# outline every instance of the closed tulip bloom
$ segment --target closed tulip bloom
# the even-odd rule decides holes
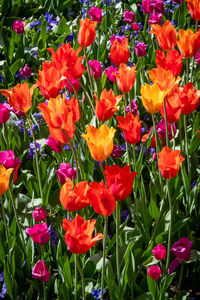
[[[32,269],[32,277],[41,281],[45,282],[49,281],[50,275],[49,271],[45,262],[41,260],[37,261],[37,262]]]
[[[95,29],[98,22],[96,21],[91,21],[90,19],[86,18],[84,20],[80,20],[80,26],[78,36],[78,42],[83,48],[87,48],[89,46],[94,42],[96,34],[96,30]]]
[[[199,103],[200,94],[200,90],[195,90],[192,82],[190,82],[183,87],[179,87],[179,95],[181,103],[181,113],[185,115],[192,113],[198,105]]]
[[[95,182],[92,182],[89,184],[89,188],[87,193],[88,199],[89,197],[90,205],[92,206],[96,213],[105,216],[109,216],[112,214],[116,207],[116,201],[114,197],[111,192],[107,189],[103,181],[99,183]]]
[[[48,145],[53,151],[58,153],[62,151],[63,145],[62,147],[62,143],[61,143],[56,140],[51,136],[46,140],[46,145]]]
[[[33,212],[33,219],[38,222],[43,221],[47,218],[47,212],[41,207],[37,207]]]
[[[40,223],[26,229],[26,233],[31,237],[34,242],[40,244],[44,244],[48,242],[50,237],[49,231],[48,230],[47,225],[44,221],[43,223]]]
[[[66,210],[71,211],[76,211],[85,207],[88,205],[89,205],[89,200],[87,196],[88,186],[88,185],[87,181],[83,181],[76,184],[75,186],[70,178],[66,178],[66,181],[60,191],[60,201]]]
[[[90,60],[89,63],[89,65],[93,73],[94,78],[97,79],[101,78],[102,74],[101,62],[100,62],[96,60]]]
[[[109,68],[105,69],[105,72],[108,78],[111,82],[116,82],[116,79],[115,74],[119,74],[118,69],[117,67],[110,66]]]
[[[177,45],[180,52],[182,56],[186,58],[190,58],[194,56],[198,51],[200,47],[200,29],[199,31],[195,33],[191,30],[190,29],[186,30],[180,29],[178,34],[179,40],[177,41]]]
[[[124,137],[127,143],[130,144],[136,144],[140,141],[141,135],[141,125],[142,121],[139,121],[139,115],[134,116],[131,112],[128,112],[125,117],[121,116],[117,116],[116,118],[119,123],[120,124],[116,126],[120,128],[123,130]]]
[[[99,129],[93,126],[88,126],[87,129],[87,134],[83,134],[82,137],[84,138],[88,145],[91,154],[94,159],[101,162],[108,158],[108,156],[112,153],[113,149],[113,141],[114,135],[116,130],[114,128],[110,129],[106,126],[108,125],[103,124]]]
[[[176,31],[174,27],[168,19],[162,26],[157,24],[155,24],[151,25],[152,30],[149,32],[155,35],[158,42],[160,48],[165,51],[169,51],[173,49],[175,47],[177,40],[177,35]]]
[[[78,92],[80,88],[80,84],[78,80],[71,78],[69,78],[70,82],[67,80],[65,84],[66,89],[71,93],[74,94],[74,88],[76,92]]]
[[[124,17],[123,21],[129,24],[132,24],[134,22],[135,18],[135,14],[132,12],[128,10],[126,10],[123,14],[123,19]]]
[[[164,178],[169,179],[174,177],[177,175],[181,164],[185,159],[184,157],[180,155],[181,151],[182,150],[173,150],[168,147],[165,146],[162,150],[162,151],[158,153],[159,157],[158,164],[159,169],[161,173]]]
[[[121,42],[116,39],[114,40],[110,50],[110,59],[112,63],[118,66],[123,63],[124,64],[126,64],[127,63],[130,56],[130,52],[128,48],[128,39],[126,38],[121,41]]]
[[[148,275],[154,280],[158,280],[160,277],[162,273],[162,271],[160,267],[158,266],[150,266],[148,270]]]
[[[175,123],[178,121],[180,117],[183,104],[182,105],[180,94],[180,87],[176,87],[170,94],[166,96],[165,101],[167,117],[167,121],[170,123]],[[164,107],[164,103],[163,103],[160,111],[163,118],[165,118]]]
[[[162,260],[166,258],[166,249],[162,244],[158,244],[152,251],[152,252],[154,256],[157,260]]]
[[[124,64],[120,64],[119,69],[119,74],[115,74],[116,80],[118,87],[121,92],[126,94],[127,93],[131,91],[134,85],[136,76],[136,70],[135,72],[136,66],[129,67]]]
[[[15,183],[17,179],[17,175],[19,166],[20,166],[21,162],[19,159],[20,158],[15,158],[15,155],[13,151],[9,149],[10,150],[2,151],[0,153],[0,164],[1,164],[7,169],[12,169],[14,172],[14,178],[13,182]]]
[[[162,13],[161,13],[154,11],[153,13],[149,15],[149,19],[148,21],[149,25],[151,25],[156,24],[161,25],[162,19],[162,15],[163,17]]]
[[[140,43],[136,44],[134,48],[135,48],[136,55],[139,57],[141,57],[146,56],[147,50],[146,52],[148,45],[143,42],[138,42]]]
[[[138,174],[135,172],[131,172],[130,170],[130,166],[125,166],[121,168],[117,165],[109,166],[105,165],[105,174],[107,186],[110,192],[111,192],[114,197],[116,201],[124,200],[129,196],[132,191],[133,187],[133,181],[135,177]]]
[[[145,83],[145,84],[141,86],[141,90],[142,102],[145,108],[149,113],[153,114],[157,113],[160,109],[162,105],[164,99],[166,95],[166,92],[161,90],[157,84],[150,85]]]
[[[57,98],[53,99],[51,98],[48,103],[48,106],[44,103],[40,103],[38,107],[42,112],[43,117],[49,127],[49,131],[51,136],[56,140],[63,144],[69,142],[68,137],[71,141],[74,135],[75,127],[74,123],[76,123],[80,118],[80,112],[78,100],[76,100],[73,96],[69,101],[65,100],[65,95],[63,95],[63,99],[60,95]]]
[[[80,79],[85,69],[82,63],[82,61],[84,57],[82,56],[78,56],[82,48],[80,46],[76,51],[71,47],[70,43],[65,44],[66,43],[64,43],[59,47],[55,53],[54,48],[50,48],[46,49],[52,54],[52,62],[49,64],[53,64],[60,74],[60,78],[63,76],[70,79],[75,80]]]
[[[92,219],[92,220],[85,221],[82,217],[77,214],[75,218],[71,221],[68,219],[64,219],[63,222],[63,228],[65,231],[65,241],[69,249],[72,253],[78,254],[82,254],[86,252],[91,248],[92,248],[97,241],[103,239],[103,235],[101,233],[97,233],[97,235],[93,237],[93,233],[95,229],[95,226],[96,220]]]
[[[72,178],[76,179],[77,174],[76,172],[76,168],[72,168],[70,164],[68,163],[61,163],[60,166],[61,167],[57,170],[56,171],[57,177],[58,175],[59,182],[63,185],[66,181],[67,178],[74,179]]]
[[[151,70],[148,72],[150,80],[154,81],[152,82],[158,85],[161,90],[166,92],[166,96],[174,87],[176,87],[181,79],[180,77],[175,78],[171,70],[166,70],[162,68],[158,67],[160,68],[155,68]]]
[[[0,90],[0,94],[1,92],[3,95],[8,97],[8,100],[9,104],[17,110],[23,113],[27,113],[29,110],[31,106],[32,102],[32,98],[34,90],[37,86],[37,84],[35,84],[29,89],[28,83],[24,83],[22,84],[18,84],[14,87],[11,89],[4,90]]]
[[[186,0],[188,4],[187,3],[188,11],[189,9],[191,15],[194,20],[199,21],[200,21],[200,1],[198,0]]]
[[[96,21],[100,23],[102,22],[102,9],[101,9],[97,7],[91,7],[89,11],[88,12],[89,18],[90,16],[91,21]]]
[[[112,90],[106,91],[108,90],[104,89],[100,96],[100,100],[98,101],[96,96],[94,96],[96,100],[96,106],[95,110],[97,118],[100,120],[105,122],[106,121],[111,118],[118,109],[118,105],[123,95],[115,96],[113,91]]]
[[[161,68],[162,68],[168,71],[172,71],[172,72],[175,78],[176,77],[180,74],[182,67],[182,58],[184,58],[180,55],[179,54],[177,50],[171,50],[167,53],[166,58],[164,51],[158,50],[156,50],[156,62],[158,67]]]
[[[19,20],[15,20],[13,23],[13,25],[12,25],[15,32],[19,35],[24,33],[24,29],[25,23]]]
[[[10,105],[6,103],[0,103],[0,124],[2,123],[6,123],[8,120],[10,116]]]
[[[8,190],[9,186],[9,182],[10,176],[13,170],[14,169],[7,169],[2,165],[0,165],[0,196],[4,194]]]

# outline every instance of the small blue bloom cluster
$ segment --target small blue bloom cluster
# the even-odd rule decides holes
[[[29,145],[29,147],[28,158],[32,160],[34,156],[35,152],[35,149],[34,144],[32,141]],[[36,146],[38,150],[41,150],[41,145],[38,143],[36,143]]]
[[[57,247],[58,245],[59,238],[58,237],[55,230],[52,228],[53,223],[52,222],[48,228],[48,232],[49,230],[51,244],[53,247]]]
[[[2,286],[2,290],[0,294],[0,298],[3,299],[4,299],[7,293],[7,290],[6,285],[4,281],[4,274],[3,271],[0,275],[0,283],[4,284]]]
[[[99,289],[94,290],[96,289],[92,289],[92,295],[94,298],[95,299],[101,299],[101,288],[97,288]],[[103,291],[103,294],[105,294],[105,288]]]

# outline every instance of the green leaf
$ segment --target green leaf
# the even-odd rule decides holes
[[[147,276],[147,281],[148,287],[153,299],[155,298],[155,289],[156,281],[153,279],[148,275]]]
[[[11,299],[14,299],[12,287],[13,287],[13,283],[9,267],[7,259],[5,259],[4,262],[4,279],[8,293],[8,294]]]

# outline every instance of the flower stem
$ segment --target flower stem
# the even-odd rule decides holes
[[[173,150],[175,150],[175,134],[173,125],[171,122],[171,128],[173,140]]]
[[[76,261],[79,272],[81,277],[82,287],[83,300],[86,300],[85,285],[85,281],[83,272],[79,262],[78,255],[76,254],[75,253],[76,257]]]
[[[35,135],[32,127],[32,122],[28,114],[26,112],[26,117],[29,124],[30,129],[32,134],[35,150],[36,164],[37,173],[39,185],[39,187],[41,199],[43,199],[42,194],[42,184],[40,171],[39,164],[38,156],[38,152],[37,148]],[[43,201],[42,202],[43,204]]]
[[[168,125],[167,119],[166,104],[166,100],[164,99],[163,105],[164,103],[164,108],[165,122],[165,126],[166,128],[165,127],[166,131],[166,146],[169,147],[169,140]]]
[[[170,256],[170,248],[171,244],[172,228],[172,203],[170,190],[169,179],[165,179],[167,180],[167,186],[168,198],[169,202],[170,218],[169,229],[168,234],[168,238],[167,255],[167,259],[166,268],[167,270],[169,266]]]
[[[0,195],[0,199],[2,210],[2,214],[4,223],[6,236],[9,248],[10,251],[11,248],[11,244],[8,231],[8,226],[7,222],[6,217],[4,206],[3,200],[1,196]]]
[[[88,71],[88,74],[91,87],[93,94],[94,92],[94,87],[92,77],[92,71],[89,64],[87,57],[86,50],[87,49],[83,48],[84,52],[84,56],[85,58]]]
[[[177,293],[176,297],[178,300],[178,296],[180,289],[181,285],[183,276],[184,263],[182,261],[181,266],[181,268],[179,278],[177,289]]]
[[[187,157],[187,161],[188,173],[191,174],[190,162],[189,155],[188,142],[187,127],[187,115],[184,115],[183,118],[184,122],[184,126],[185,140],[185,150]]]
[[[196,33],[198,30],[198,21],[196,21],[195,28]]]
[[[77,281],[78,283],[77,276],[77,254],[74,254],[74,260],[75,274],[75,294],[74,299],[77,300]]]
[[[104,232],[103,247],[103,261],[102,270],[101,285],[101,296],[100,300],[103,300],[103,293],[104,285],[105,269],[105,268],[106,250],[105,252],[106,248],[107,237],[108,229],[108,216],[106,216],[104,217],[105,223],[104,228]]]
[[[126,115],[126,95],[127,94],[123,93],[124,105],[124,118]],[[130,159],[128,149],[128,144],[125,140],[126,148],[127,156],[128,160],[128,164],[130,167]]]
[[[43,280],[43,299],[46,300],[47,300],[47,293],[46,284]],[[45,252],[43,243],[41,246],[42,259],[44,262],[45,257],[44,252]]]
[[[118,201],[116,201],[116,262],[117,270],[117,274],[118,286],[120,282],[120,273],[119,256],[119,223],[120,211],[120,207]]]

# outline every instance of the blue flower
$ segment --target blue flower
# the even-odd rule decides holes
[[[45,21],[46,19],[47,23],[51,23],[51,21],[52,21],[54,16],[48,12],[46,12],[45,15]]]
[[[4,78],[2,74],[0,74],[0,83],[4,81]]]
[[[32,141],[29,145],[29,147],[28,158],[32,160],[34,156],[35,152],[35,147],[33,142]],[[38,143],[36,143],[36,146],[38,150],[41,150],[41,145]]]
[[[66,37],[65,42],[69,43],[67,42],[72,42],[74,38],[74,34],[72,33],[71,33]]]
[[[4,272],[0,273],[0,283],[3,283],[4,281]]]
[[[31,23],[30,24],[31,29],[35,29],[34,28],[39,26],[43,23],[40,21],[35,21]]]
[[[0,298],[4,299],[5,297],[6,292],[7,294],[7,290],[5,282],[4,281],[2,288],[2,290],[0,294]]]
[[[59,239],[56,233],[56,232],[52,227],[53,223],[52,222],[48,228],[48,232],[49,230],[51,244],[53,247],[57,247]]]
[[[98,290],[92,289],[92,296],[96,299],[101,299],[101,288],[96,289]],[[103,294],[105,294],[105,288],[103,291]]]
[[[130,215],[130,211],[128,210],[124,210],[120,213],[121,219],[121,223],[124,223],[129,216]]]

